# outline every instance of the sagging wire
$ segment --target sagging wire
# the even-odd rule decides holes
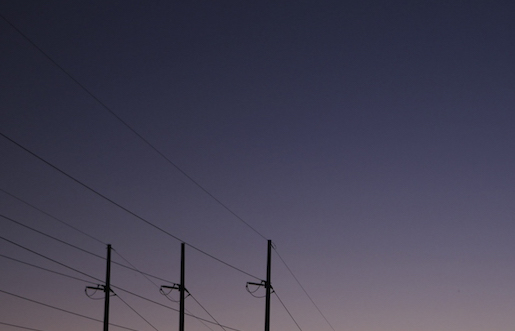
[[[163,295],[169,300],[176,303],[180,302],[180,300],[176,300],[169,297],[169,294],[174,290],[176,290],[180,291],[181,287],[181,285],[175,283],[171,286],[162,285],[159,290],[159,292]],[[184,290],[187,294],[186,298],[192,295],[190,293],[185,287]],[[164,291],[167,290],[168,290],[168,292]]]
[[[260,283],[248,282],[246,284],[246,288],[247,292],[251,294],[253,297],[258,298],[262,298],[266,297],[266,295],[260,296],[253,294],[256,293],[259,289],[261,287],[265,287],[266,289],[266,281],[262,280]],[[257,287],[253,290],[252,291],[249,287],[249,285],[255,286]],[[275,293],[275,292],[272,286],[270,284],[270,287],[271,293]]]

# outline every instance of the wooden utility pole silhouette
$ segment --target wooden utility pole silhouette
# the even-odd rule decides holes
[[[174,284],[173,286],[161,285],[160,292],[165,295],[170,294],[164,292],[163,289],[175,290],[179,290],[180,294],[180,308],[179,327],[179,331],[184,331],[185,327],[185,319],[184,321],[185,313],[185,294],[187,291],[189,295],[189,293],[185,287],[185,243],[181,243],[181,263],[180,280],[180,284]]]
[[[266,297],[265,318],[265,331],[269,331],[270,329],[270,305],[271,283],[271,255],[272,241],[268,239],[267,261],[267,272],[265,285],[266,291]]]
[[[266,291],[265,302],[265,326],[264,331],[270,331],[270,297],[272,289],[271,282],[271,259],[272,241],[268,239],[267,261],[267,265],[266,280],[259,283],[251,282],[247,282],[247,289],[252,295],[253,291],[248,290],[248,285],[260,286],[264,286]]]
[[[87,286],[86,289],[98,290],[102,290],[105,294],[104,309],[104,314],[103,331],[109,331],[109,301],[111,293],[110,284],[110,276],[111,254],[111,246],[109,243],[107,246],[107,257],[106,276],[105,285],[101,286],[93,287]]]
[[[109,327],[109,302],[111,290],[110,287],[110,276],[111,254],[111,246],[109,243],[107,246],[107,259],[106,276],[106,280],[104,288],[105,295],[104,314],[104,326],[103,331],[108,331]]]
[[[181,243],[181,261],[180,282],[179,288],[180,292],[180,312],[179,331],[184,331],[185,323],[184,319],[185,315],[185,302],[184,304],[185,296],[185,243]]]

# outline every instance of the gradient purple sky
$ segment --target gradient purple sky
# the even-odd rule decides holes
[[[336,331],[512,331],[515,327],[515,4],[511,1],[301,1],[248,3],[243,1],[0,1],[0,13],[107,106],[224,204],[276,245],[277,250]],[[165,161],[61,71],[4,20],[0,18],[0,132],[116,202],[194,246],[257,277],[265,278],[266,240],[237,219]],[[179,283],[180,243],[100,198],[0,136],[0,189],[20,198],[114,247],[113,261],[124,263],[120,254],[143,271]],[[264,301],[246,293],[245,282],[256,280],[186,247],[186,287],[220,323],[244,331],[263,330]],[[91,300],[83,294],[87,283],[63,277],[1,257],[0,290],[100,319],[103,315],[103,300]],[[0,293],[0,322],[49,331],[100,330],[100,324]],[[103,280],[105,262],[0,218],[2,237]],[[0,191],[1,214],[104,257],[105,246],[71,229]],[[272,259],[272,285],[302,330],[332,331],[274,252]],[[111,322],[140,330],[154,330],[124,304],[122,298],[159,330],[177,330],[179,314],[119,291],[111,300]],[[174,308],[179,306],[160,295],[156,286],[137,273],[113,265],[111,283]],[[1,239],[0,253],[9,257],[87,279]],[[299,330],[276,297],[272,297],[272,330]],[[191,297],[185,304],[190,313],[210,319]],[[193,318],[186,318],[187,330],[210,330]],[[20,330],[0,324],[0,330]]]

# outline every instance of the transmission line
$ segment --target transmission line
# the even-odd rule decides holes
[[[0,214],[0,218],[1,217],[10,221],[16,224],[31,230],[37,233],[52,239],[66,245],[91,255],[98,258],[105,259],[104,257],[88,251],[77,246],[69,243],[65,241],[59,239],[43,232],[33,228],[29,226],[15,220],[2,214]]]
[[[104,257],[89,251],[67,242],[47,234],[24,224],[15,220],[4,215],[0,214],[0,217],[2,217],[21,226],[22,226],[42,235],[69,246],[103,260],[107,259]],[[111,262],[114,264],[123,267],[130,270],[138,272],[146,277],[150,277],[164,281],[169,283],[173,283],[171,281],[149,274],[141,271],[132,266],[132,268],[123,264],[113,261]],[[120,255],[120,256],[130,264],[127,260]]]
[[[16,297],[20,299],[24,300],[44,306],[50,308],[60,311],[87,319],[102,323],[104,321],[77,313],[61,308],[57,307],[44,303],[34,300],[18,295],[5,291],[0,289],[0,292],[8,295]],[[138,330],[130,328],[115,324],[110,323],[109,325],[120,328],[132,331],[138,331]]]
[[[23,264],[42,270],[59,275],[61,276],[88,283],[95,284],[94,282],[89,281],[55,271],[13,258],[0,254],[0,256],[17,262]],[[123,292],[141,299],[154,304],[173,311],[179,312],[179,310],[150,299],[115,285],[111,285],[111,289],[116,289]],[[187,316],[191,317],[203,322],[219,326],[227,330],[238,331],[242,330],[219,324],[221,323],[211,321],[197,316],[190,313],[186,313]],[[50,260],[61,265],[65,267],[73,270],[98,281],[101,282],[103,281],[101,280],[56,261],[43,255],[38,254],[46,259]],[[25,249],[25,246],[17,245]],[[0,237],[1,239],[5,238]]]
[[[119,296],[120,295],[115,294],[120,301],[121,301],[136,314],[142,319],[155,330],[158,331],[160,331],[155,327],[146,319],[132,307],[124,300]]]
[[[118,115],[108,106],[104,103],[94,94],[75,78],[48,54],[27,36],[12,23],[0,14],[0,17],[6,22],[27,41],[43,55],[62,72],[74,82],[103,108],[107,111],[149,147],[165,160],[194,184],[226,210],[258,235],[267,241],[267,238],[253,227],[241,217],[220,200],[216,197],[175,163],[139,133]]]
[[[114,205],[133,216],[141,221],[163,233],[179,241],[184,242],[185,241],[167,231],[135,213],[111,199],[97,191],[92,188],[71,175],[67,173],[43,158],[31,151],[27,148],[15,141],[0,131],[0,135],[12,143],[25,151],[57,171],[75,182],[85,188],[109,202]],[[202,253],[207,256],[212,258],[225,265],[233,269],[259,280],[259,278],[215,257],[212,255],[190,244],[186,244],[190,247]]]
[[[60,219],[52,215],[22,199],[8,192],[1,188],[0,187],[0,191],[25,204],[34,209],[55,220],[65,225],[94,240],[104,245],[108,245],[105,243],[99,239],[79,229]]]
[[[190,295],[197,304],[213,319],[213,321],[225,331],[227,331],[225,327],[218,322],[213,316],[214,315],[210,314],[208,310],[201,304],[200,303],[194,296],[190,294]]]
[[[31,328],[18,325],[2,322],[0,322],[1,325],[5,325],[8,326],[22,329],[26,330],[35,331],[44,331],[40,329]]]
[[[299,330],[302,331],[302,330],[297,322],[290,312],[287,308],[286,306],[280,298],[276,291],[274,291],[275,294],[279,301],[286,311],[296,325]]]
[[[74,271],[81,274],[96,280],[102,282],[102,280],[93,276],[87,274],[81,271],[69,266],[65,264],[48,257],[35,251],[16,243],[8,239],[1,236],[0,235],[0,239],[1,239],[10,243],[14,245],[30,252],[39,256],[52,262],[60,265],[66,268]]]
[[[80,281],[92,284],[96,284],[96,283],[73,276],[59,272],[49,269],[39,266],[14,258],[1,254],[0,253],[0,257],[1,257],[29,266],[42,270],[56,274],[61,276]]]
[[[333,331],[336,331],[317,305],[302,285],[291,269],[289,267],[279,253],[275,247],[274,248],[274,249],[277,255],[295,280],[309,299],[326,322]]]

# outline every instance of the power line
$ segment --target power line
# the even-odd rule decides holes
[[[147,298],[132,292],[119,287],[113,285],[111,287],[122,291],[129,294],[137,297],[144,300],[155,304],[164,308],[166,308],[172,310],[176,312],[180,311],[177,309],[163,304]],[[210,324],[213,324],[218,326],[222,326],[227,329],[235,331],[241,331],[241,330],[224,325],[221,325],[212,321],[199,317],[190,313],[186,313],[185,315]]]
[[[227,331],[224,326],[219,323],[213,316],[213,315],[209,313],[205,307],[190,293],[190,295],[197,304],[214,320],[212,321],[215,321],[217,325],[221,327],[224,331]]]
[[[63,224],[96,241],[104,245],[108,245],[105,243],[99,239],[79,229],[60,219],[52,215],[22,199],[4,190],[4,189],[0,188],[0,191],[25,204],[34,209],[55,220]]]
[[[14,245],[30,252],[50,261],[81,274],[101,282],[103,281],[93,276],[87,274],[81,271],[67,265],[63,263],[57,261],[44,255],[37,252],[21,245],[1,236],[0,235],[0,239],[1,239],[10,243]]]
[[[2,322],[0,322],[1,325],[5,325],[8,326],[22,329],[26,330],[35,331],[44,331],[40,329],[31,328],[18,325]]]
[[[12,143],[25,151],[57,171],[75,182],[85,188],[109,202],[143,222],[150,226],[167,235],[181,242],[185,242],[185,241],[167,231],[135,213],[111,199],[97,191],[92,188],[71,175],[67,173],[43,158],[31,151],[27,148],[15,141],[0,131],[0,135]],[[212,258],[225,265],[233,269],[259,280],[259,278],[215,257],[212,255],[190,244],[185,243],[190,247],[202,253],[207,256]]]
[[[189,175],[181,168],[139,133],[104,103],[94,94],[75,78],[63,67],[59,64],[42,49],[12,23],[0,14],[0,17],[5,21],[17,32],[61,71],[74,82],[84,91],[113,116],[122,124],[133,133],[142,141],[159,155],[194,184],[226,210],[244,224],[261,237],[266,240],[268,239],[253,227],[241,217],[220,200]]]
[[[103,260],[107,259],[104,257],[84,249],[72,244],[65,241],[52,236],[24,224],[15,220],[4,215],[0,214],[0,216],[14,223],[24,227],[42,235],[69,246],[86,253]],[[135,271],[145,276],[151,277],[157,279],[170,283],[172,283],[171,281],[149,274],[141,271],[132,266],[132,268],[114,261],[111,262],[114,264],[123,267],[130,270]],[[122,257],[125,260],[130,264],[126,259]]]
[[[42,267],[26,262],[10,257],[0,254],[0,256],[17,262],[23,264],[42,270],[53,273],[58,275],[76,280],[94,284],[93,282],[68,275]],[[170,310],[177,312],[179,312],[179,310],[150,299],[115,285],[111,285],[111,289],[116,289],[123,292],[139,298],[146,301]],[[236,331],[240,331],[242,330],[219,324],[221,323],[211,321],[197,316],[190,313],[185,314],[202,322],[203,322],[219,326],[225,329]],[[85,275],[94,279],[98,281],[103,282],[101,280],[87,274],[74,269],[49,258],[40,254],[39,255],[54,262],[64,266]],[[23,248],[23,246],[17,245]]]
[[[69,243],[47,234],[43,232],[33,228],[15,220],[4,215],[0,214],[0,218],[1,217],[10,221],[16,224],[31,230],[37,233],[52,239],[66,245],[91,255],[98,258],[105,259],[104,257],[88,251],[77,246]]]
[[[285,305],[281,299],[280,298],[276,291],[274,289],[274,292],[279,301],[286,311],[296,325],[299,330],[302,331],[302,330],[297,322]]]
[[[333,331],[337,331],[334,328],[311,297],[302,285],[291,269],[289,267],[279,253],[275,247],[274,248],[274,249],[277,255],[290,273],[306,295],[329,326]]]
[[[80,281],[92,284],[97,284],[94,282],[90,282],[92,281],[82,279],[77,277],[62,273],[49,269],[39,266],[26,262],[22,261],[18,259],[14,258],[1,254],[0,253],[0,257],[1,257],[29,266],[42,270],[56,274],[61,276]]]
[[[151,283],[157,288],[159,289],[161,287],[158,285],[150,279],[143,273],[140,271],[129,261],[118,252],[114,250],[120,257],[133,267],[136,271],[140,273]],[[215,318],[203,307],[197,299],[193,297],[190,292],[190,295],[195,301],[214,321],[218,323],[222,329],[226,330],[223,326],[219,324]],[[209,326],[205,324],[206,323],[200,320],[199,320],[201,323],[209,329],[212,330]],[[186,312],[190,313],[187,309]],[[166,295],[165,296],[168,298]]]
[[[98,322],[103,322],[101,320],[84,315],[77,313],[61,308],[57,307],[44,303],[34,300],[18,295],[5,291],[0,289],[0,292],[9,295],[34,303],[50,308],[67,313],[73,315]],[[109,325],[120,328],[132,331],[138,331],[138,330],[122,326],[115,324],[110,323]]]
[[[155,330],[158,331],[160,331],[155,327],[146,319],[132,307],[124,300],[118,295],[116,293],[117,298],[121,301],[136,314],[142,319]]]

